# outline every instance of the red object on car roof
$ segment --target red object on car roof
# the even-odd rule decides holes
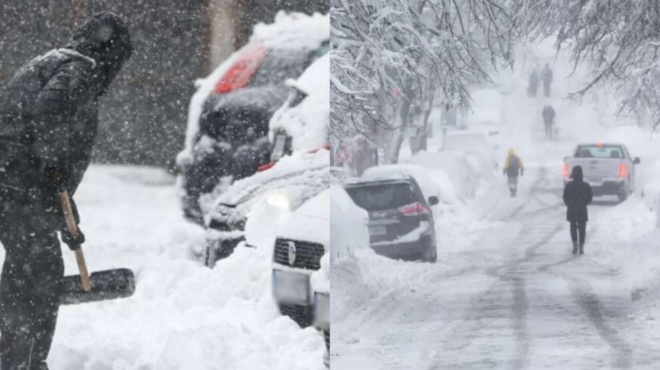
[[[221,94],[246,87],[267,55],[267,50],[265,46],[260,44],[256,44],[246,48],[241,54],[235,62],[220,79],[217,83],[214,89],[215,93]]]

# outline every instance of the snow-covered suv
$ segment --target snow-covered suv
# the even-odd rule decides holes
[[[271,147],[267,137],[271,118],[287,99],[289,88],[284,84],[287,79],[298,77],[317,59],[329,50],[329,20],[327,15],[316,14],[311,16],[300,13],[286,14],[282,12],[278,14],[273,24],[257,25],[248,44],[236,52],[218,67],[210,76],[197,82],[198,88],[190,103],[185,149],[176,158],[181,171],[178,181],[178,189],[185,217],[202,224],[204,215],[215,199],[234,181],[254,174],[260,166],[268,162]]]
[[[343,186],[355,204],[369,212],[369,222],[370,246],[376,253],[395,259],[433,262],[437,262],[437,256],[435,222],[432,207],[439,203],[439,194],[430,179],[426,177],[422,167],[411,165],[387,165],[368,169],[360,179]]]

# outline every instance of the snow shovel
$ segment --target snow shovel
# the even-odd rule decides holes
[[[128,269],[117,269],[95,272],[90,275],[87,268],[82,248],[78,245],[73,247],[80,274],[81,275],[64,276],[61,287],[62,293],[60,303],[66,305],[101,301],[113,299],[129,297],[135,292],[135,278],[133,272]],[[68,232],[73,236],[77,235],[78,229],[74,218],[69,196],[66,190],[61,190],[58,195],[63,211]]]

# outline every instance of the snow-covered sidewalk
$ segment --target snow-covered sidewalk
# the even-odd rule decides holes
[[[271,251],[242,248],[211,271],[194,258],[191,247],[203,245],[203,229],[183,220],[175,194],[173,178],[160,169],[112,166],[91,166],[75,198],[81,213],[81,227],[87,238],[84,248],[89,268],[94,271],[118,267],[132,268],[137,276],[137,291],[133,297],[121,300],[62,307],[49,362],[51,370],[210,370],[323,369],[324,342],[318,332],[311,328],[302,330],[291,320],[279,314],[271,296]],[[73,254],[65,246],[64,253],[67,274],[77,273]]]

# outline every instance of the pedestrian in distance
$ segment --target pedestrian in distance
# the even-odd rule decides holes
[[[530,75],[529,79],[528,92],[528,96],[532,97],[536,97],[540,81],[539,75],[536,69],[533,69]]]
[[[572,168],[571,179],[564,188],[563,197],[564,202],[567,207],[567,220],[570,224],[570,232],[573,248],[573,254],[583,254],[586,237],[586,226],[588,219],[588,214],[587,205],[590,204],[593,198],[592,188],[587,182],[583,181],[583,171],[581,166],[576,166]]]
[[[549,140],[553,139],[553,131],[554,127],[555,111],[553,107],[549,105],[545,105],[542,111],[542,115],[544,123],[545,133],[545,138]]]
[[[522,161],[515,153],[514,149],[510,148],[507,155],[503,169],[503,175],[507,177],[508,181],[508,185],[510,192],[511,197],[515,197],[517,193],[517,189],[518,177],[524,175],[524,169]]]
[[[551,86],[553,79],[553,72],[548,63],[546,63],[544,68],[542,71],[541,76],[543,84],[544,94],[545,97],[550,97],[551,93]]]
[[[28,62],[13,77],[0,95],[0,208],[0,241],[6,253],[0,283],[0,370],[48,370],[46,362],[54,335],[60,302],[61,286],[64,270],[58,232],[63,242],[76,250],[84,241],[83,234],[70,235],[66,228],[63,212],[57,198],[58,192],[75,193],[91,160],[92,151],[97,133],[99,101],[132,53],[129,31],[121,18],[105,11],[91,17],[75,30],[71,41],[62,48],[53,50]],[[76,224],[81,222],[74,202],[73,208]]]

